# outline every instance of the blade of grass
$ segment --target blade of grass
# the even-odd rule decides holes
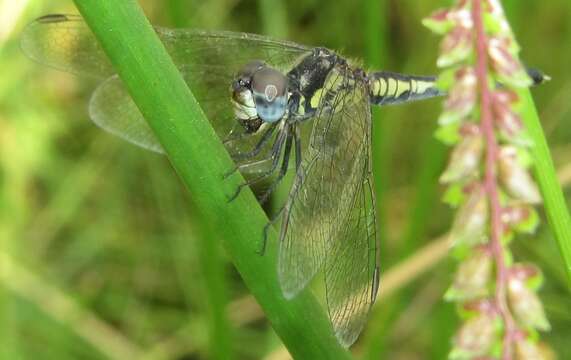
[[[204,225],[199,223],[199,221],[195,221],[194,226],[200,238],[197,242],[197,249],[200,260],[206,297],[208,321],[209,339],[209,359],[228,360],[235,358],[232,352],[232,330],[225,310],[228,298],[227,283],[224,270],[224,262],[216,234],[208,231]]]
[[[413,253],[418,246],[421,240],[426,237],[426,229],[430,223],[431,215],[438,197],[438,178],[447,157],[447,148],[438,140],[432,136],[426,140],[425,144],[422,148],[422,152],[419,156],[419,169],[416,175],[415,193],[412,202],[411,208],[408,215],[406,227],[402,238],[400,242],[401,255],[407,256]]]
[[[225,275],[225,264],[216,234],[209,230],[204,222],[197,219],[193,221],[188,221],[190,226],[197,234],[194,248],[198,254],[201,271],[201,283],[205,295],[202,303],[206,308],[208,336],[208,358],[230,360],[236,357],[232,353],[233,345],[233,330],[229,323],[225,309],[228,302],[228,282]],[[171,15],[176,27],[192,27],[192,22],[188,16],[184,16],[192,6],[183,0],[169,0]],[[188,241],[175,240],[173,245],[180,250],[185,250],[189,245]],[[184,262],[179,259],[175,259],[176,262]],[[192,294],[187,289],[186,294]],[[182,269],[183,264],[177,268]],[[167,204],[163,204],[165,209]],[[185,276],[180,273],[180,277]]]
[[[62,324],[67,326],[94,348],[109,359],[138,359],[145,352],[121,333],[100,319],[96,315],[80,305],[70,296],[50,284],[46,279],[41,277],[24,267],[4,251],[0,251],[0,262],[3,268],[0,272],[0,282],[12,293],[19,296],[33,304],[45,313]]]
[[[381,119],[381,109],[378,107],[372,107],[372,119],[373,123],[372,132],[372,159],[374,178],[374,185],[377,207],[378,233],[381,249],[386,248],[384,247],[386,236],[386,216],[383,205],[389,177],[388,165],[390,161],[391,135],[391,131],[392,123]],[[389,53],[388,49],[386,35],[387,24],[383,20],[388,16],[383,16],[386,12],[388,8],[388,2],[385,0],[364,0],[363,7],[364,11],[365,31],[365,59],[367,66],[379,71],[386,64],[386,60],[383,55]]]
[[[334,335],[325,313],[308,289],[289,301],[284,298],[279,287],[275,269],[275,255],[270,253],[260,257],[256,254],[262,239],[262,231],[268,220],[249,189],[229,204],[228,199],[243,179],[238,173],[225,180],[222,176],[234,167],[232,161],[182,78],[139,7],[135,0],[75,0],[76,5],[102,45],[129,92],[167,152],[171,163],[192,195],[194,205],[202,212],[202,218],[208,221],[211,229],[216,229],[226,249],[245,282],[264,310],[276,331],[295,358],[350,358],[349,353],[341,347]],[[276,242],[276,232],[271,229],[268,241]]]
[[[281,0],[258,0],[259,16],[262,22],[262,29],[265,35],[267,35],[279,38],[283,38],[287,37],[288,28],[287,21],[287,12],[285,7],[285,3]]]
[[[385,196],[388,192],[390,175],[389,167],[392,147],[392,128],[394,124],[381,117],[381,107],[372,107],[372,162],[374,178],[374,186],[377,209],[377,227],[380,251],[385,255],[387,247],[387,218],[385,202]],[[387,60],[385,54],[389,53],[389,49],[386,36],[387,32],[387,23],[384,19],[388,19],[387,11],[389,7],[388,0],[363,0],[364,32],[364,49],[366,65],[372,69],[379,70],[387,66]],[[382,312],[382,317],[374,313],[371,317],[367,337],[363,340],[368,358],[386,358],[387,343],[385,334],[391,326],[386,326],[389,322],[391,313],[393,314],[394,306],[389,305]],[[386,295],[386,290],[383,275],[383,284],[379,293],[379,297]],[[378,304],[380,299],[376,299]]]
[[[534,143],[531,152],[534,159],[534,172],[542,193],[544,201],[544,205],[548,220],[560,250],[563,260],[570,287],[571,287],[571,220],[563,193],[555,171],[549,148],[546,140],[543,131],[531,94],[528,90],[521,90],[518,94],[524,105],[523,113],[523,120],[530,135]]]

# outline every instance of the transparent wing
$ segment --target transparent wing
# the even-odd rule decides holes
[[[196,68],[224,73],[232,75],[242,66],[253,59],[265,60],[282,70],[289,70],[289,65],[302,54],[312,49],[292,42],[276,40],[259,35],[224,31],[207,31],[192,29],[171,29],[155,27],[157,34],[164,44],[176,64],[180,67],[191,65]],[[102,78],[107,78],[115,73],[114,69],[88,27],[79,15],[54,14],[39,18],[28,25],[24,30],[21,37],[21,48],[33,60],[61,70],[81,75],[89,75]]]
[[[250,34],[219,31],[214,32],[197,30],[181,29],[174,30],[156,27],[156,31],[175,63],[180,69],[191,89],[221,138],[225,138],[236,124],[233,114],[230,99],[230,87],[232,79],[242,66],[254,59],[263,60],[282,71],[289,71],[299,58],[310,52],[310,48],[290,42],[274,40],[266,37]],[[113,75],[115,71],[93,35],[80,16],[72,15],[49,15],[38,19],[27,26],[22,35],[21,44],[23,51],[33,60],[67,72],[107,79],[95,92],[90,104],[91,118],[98,126],[135,144],[153,151],[162,152],[162,149],[121,83],[120,79]],[[247,141],[234,142],[232,147],[248,147],[257,140],[255,135]]]
[[[301,173],[297,176],[285,208],[280,237],[280,246],[278,260],[278,273],[282,289],[286,297],[292,297],[305,287],[321,267],[325,266],[326,298],[330,317],[337,336],[342,344],[348,346],[353,343],[363,328],[368,311],[376,296],[378,265],[375,226],[375,206],[371,188],[370,159],[370,136],[371,124],[368,94],[365,84],[354,77],[350,71],[341,66],[332,71],[328,77],[320,102],[319,112],[315,119],[309,146],[303,161]]]

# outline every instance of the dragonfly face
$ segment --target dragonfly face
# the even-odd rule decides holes
[[[232,84],[232,98],[234,113],[237,119],[244,127],[247,133],[253,133],[257,131],[263,123],[275,123],[284,117],[288,100],[287,83],[287,78],[280,72],[270,67],[262,61],[256,60],[245,65],[239,73],[237,77]]]

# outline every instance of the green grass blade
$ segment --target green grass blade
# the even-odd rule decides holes
[[[557,241],[564,263],[569,282],[569,286],[571,286],[571,220],[560,184],[559,184],[547,142],[545,138],[541,124],[530,93],[527,89],[518,93],[524,104],[523,120],[535,145],[532,147],[531,152],[534,159],[535,171],[535,175],[540,187],[543,196],[545,209],[549,223]]]
[[[207,231],[206,227],[201,224],[195,224],[194,228],[198,228],[198,233],[201,238],[197,243],[197,247],[198,255],[201,260],[202,274],[206,297],[208,319],[209,341],[209,358],[216,360],[230,360],[236,357],[232,353],[232,330],[228,320],[226,309],[228,302],[228,283],[225,277],[223,257],[215,234]]]
[[[258,0],[258,5],[260,16],[262,23],[263,34],[278,38],[286,38],[288,30],[287,17],[287,13],[284,1],[280,0]]]
[[[350,358],[349,353],[339,345],[324,311],[309,291],[305,291],[295,298],[289,301],[282,296],[275,270],[275,256],[270,252],[264,256],[257,255],[267,218],[251,192],[247,190],[233,202],[228,203],[228,199],[243,179],[238,173],[225,181],[222,176],[234,166],[231,160],[205,116],[139,7],[135,0],[75,0],[75,3],[107,53],[129,92],[167,152],[171,163],[190,192],[194,203],[212,230],[218,233],[226,249],[246,284],[259,302],[273,326],[293,357],[304,359],[326,358],[331,359]],[[276,231],[270,231],[269,242],[276,242]]]
[[[393,124],[384,120],[381,116],[381,109],[378,107],[372,107],[372,119],[373,123],[372,132],[372,149],[374,181],[374,186],[377,204],[378,232],[382,250],[385,245],[387,224],[384,203],[385,196],[387,192],[390,172],[388,168],[390,161],[390,141]],[[387,66],[384,54],[387,54],[389,49],[386,38],[387,28],[386,18],[385,14],[389,6],[387,0],[363,0],[365,31],[364,35],[365,45],[365,60],[368,67],[375,70],[380,70]]]

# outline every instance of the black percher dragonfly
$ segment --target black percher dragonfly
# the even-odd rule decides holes
[[[261,197],[263,202],[289,170],[290,154],[294,153],[295,176],[287,199],[281,210],[281,225],[278,264],[279,281],[285,297],[292,298],[305,287],[319,270],[323,267],[328,311],[335,333],[342,344],[348,346],[354,342],[363,328],[369,311],[376,298],[379,282],[379,263],[371,169],[371,105],[385,105],[409,102],[441,95],[433,77],[403,75],[389,72],[366,72],[354,63],[325,48],[315,48],[246,33],[157,28],[156,31],[212,124],[243,173],[251,175],[248,185],[273,176],[273,183]],[[73,15],[47,15],[31,23],[23,33],[22,48],[30,58],[65,71],[105,79],[92,95],[89,105],[89,116],[99,127],[141,147],[157,152],[164,152],[94,37],[81,18]],[[308,141],[301,145],[301,129],[311,129]]]

